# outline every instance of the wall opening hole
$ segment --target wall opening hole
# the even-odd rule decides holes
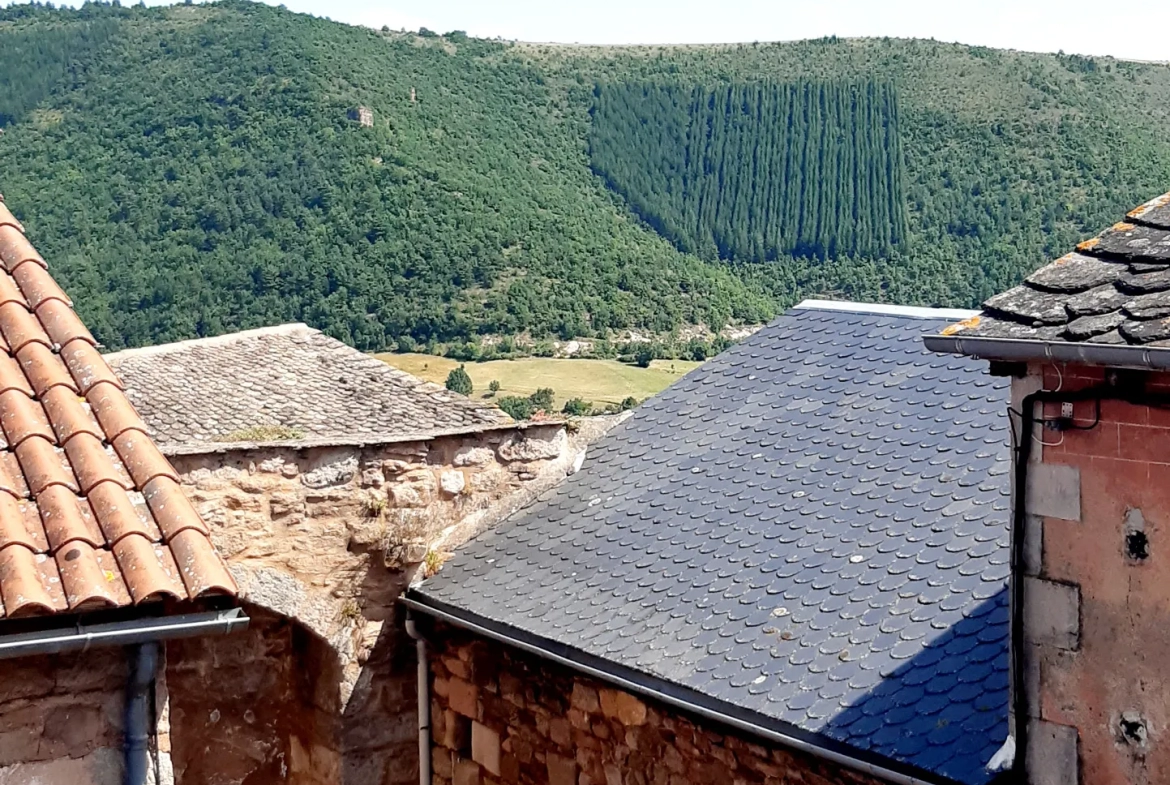
[[[1149,542],[1146,534],[1142,531],[1131,531],[1126,534],[1126,549],[1128,558],[1139,561],[1147,559],[1149,555]]]
[[[1128,712],[1121,717],[1120,725],[1121,735],[1123,740],[1128,744],[1141,745],[1145,745],[1147,738],[1147,730],[1144,721]]]

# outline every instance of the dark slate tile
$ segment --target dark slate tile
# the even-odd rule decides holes
[[[1066,309],[1072,317],[1090,316],[1108,313],[1116,311],[1132,298],[1132,295],[1118,289],[1112,282],[1094,288],[1076,295],[1066,300],[1065,305]],[[1120,273],[1115,281],[1120,279]]]
[[[1142,344],[1149,344],[1160,341],[1170,340],[1170,318],[1145,321],[1128,321],[1119,326],[1119,332],[1129,343]]]
[[[467,613],[693,690],[710,700],[759,714],[761,724],[783,723],[970,785],[987,785],[983,765],[1005,739],[1007,707],[1007,488],[1010,464],[1002,412],[1008,398],[1005,380],[986,376],[982,363],[925,352],[919,336],[942,329],[949,320],[806,309],[792,311],[679,381],[592,448],[582,470],[520,513],[469,543],[411,596],[441,601]],[[971,333],[1058,338],[1064,323],[1035,328],[1010,320],[985,317]]]
[[[1052,325],[1035,327],[1007,319],[999,318],[992,316],[984,316],[975,328],[960,333],[964,336],[990,338],[1005,338],[1029,340],[1057,340],[1061,338],[1064,330],[1063,326]]]
[[[1093,254],[1102,254],[1118,258],[1140,260],[1144,261],[1165,259],[1170,260],[1170,230],[1128,223],[1119,223],[1102,233],[1090,249]]]
[[[1127,217],[1136,223],[1144,224],[1163,229],[1170,229],[1170,195],[1163,195],[1130,212]]]
[[[1137,320],[1162,319],[1170,316],[1170,294],[1163,292],[1148,294],[1143,294],[1126,301],[1122,307],[1122,313]]]
[[[1017,321],[1037,326],[1063,324],[1068,321],[1068,314],[1064,306],[1064,298],[1059,294],[1042,291],[1026,285],[1022,285],[996,295],[983,303],[985,309],[1005,315]]]
[[[1065,335],[1069,340],[1081,341],[1113,331],[1126,321],[1126,315],[1119,312],[1094,316],[1087,316],[1076,319],[1068,324],[1065,328]]]
[[[1135,294],[1163,293],[1170,289],[1170,268],[1154,272],[1136,273],[1128,273],[1117,280],[1117,285],[1120,290]]]
[[[1080,293],[1106,283],[1114,281],[1128,270],[1125,266],[1116,262],[1073,252],[1041,268],[1026,278],[1025,282],[1035,288],[1051,292],[1070,293]]]

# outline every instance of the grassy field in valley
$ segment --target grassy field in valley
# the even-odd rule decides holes
[[[701,363],[691,361],[675,360],[655,360],[648,369],[609,360],[534,358],[464,363],[474,385],[474,396],[484,396],[492,379],[501,383],[500,395],[528,396],[540,388],[549,387],[555,391],[557,410],[567,400],[578,397],[595,404],[618,403],[629,396],[642,400],[661,391]],[[417,353],[382,353],[375,356],[393,366],[442,385],[449,372],[461,363],[452,359]]]

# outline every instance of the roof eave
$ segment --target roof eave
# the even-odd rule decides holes
[[[1170,347],[1159,347],[1092,343],[1088,342],[1044,341],[1024,339],[927,335],[924,339],[925,346],[930,351],[968,356],[979,359],[1013,362],[1057,362],[1141,370],[1170,370]]]
[[[467,631],[510,646],[689,713],[733,728],[895,785],[961,785],[958,781],[897,762],[879,755],[853,751],[845,745],[790,724],[777,721],[762,724],[763,716],[716,699],[698,700],[706,696],[654,676],[603,660],[594,656],[434,599],[414,587],[398,600],[406,607]]]

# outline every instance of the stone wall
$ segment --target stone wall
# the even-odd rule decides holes
[[[878,785],[877,781],[799,753],[760,742],[607,685],[534,656],[440,625],[431,636],[433,765],[433,785],[747,785],[760,782],[776,785]]]
[[[395,601],[418,571],[437,569],[453,548],[572,472],[586,443],[613,423],[598,420],[585,432],[571,434],[559,424],[370,447],[244,450],[223,454],[170,456],[188,493],[212,530],[212,540],[231,568],[247,604],[283,617],[284,626],[266,615],[243,635],[187,643],[167,650],[174,762],[178,785],[277,783],[387,785],[417,781],[417,741],[414,648],[403,629],[403,613]],[[230,761],[224,772],[201,761],[198,752],[227,727],[238,741],[224,751]],[[257,695],[273,707],[267,714],[256,707]],[[299,712],[312,719],[305,724],[292,717]]]
[[[85,653],[32,657],[0,661],[0,782],[4,785],[41,785],[45,783],[68,783],[72,785],[120,785],[122,773],[122,729],[128,661],[123,649],[101,649]]]
[[[1094,401],[1070,401],[1075,428],[1062,431],[1037,426],[1029,474],[1024,537],[1026,548],[1023,605],[1025,671],[1030,717],[1027,762],[1032,785],[1138,785],[1170,781],[1170,693],[1165,686],[1164,652],[1170,649],[1170,560],[1161,548],[1170,536],[1170,409],[1103,399],[1098,412]],[[1102,368],[1049,365],[1013,382],[1017,410],[1024,394],[1041,388],[1065,392],[1109,386]],[[1170,374],[1147,374],[1138,381],[1148,393],[1170,396]],[[1061,401],[1045,403],[1042,416],[1052,421],[1062,416]]]

